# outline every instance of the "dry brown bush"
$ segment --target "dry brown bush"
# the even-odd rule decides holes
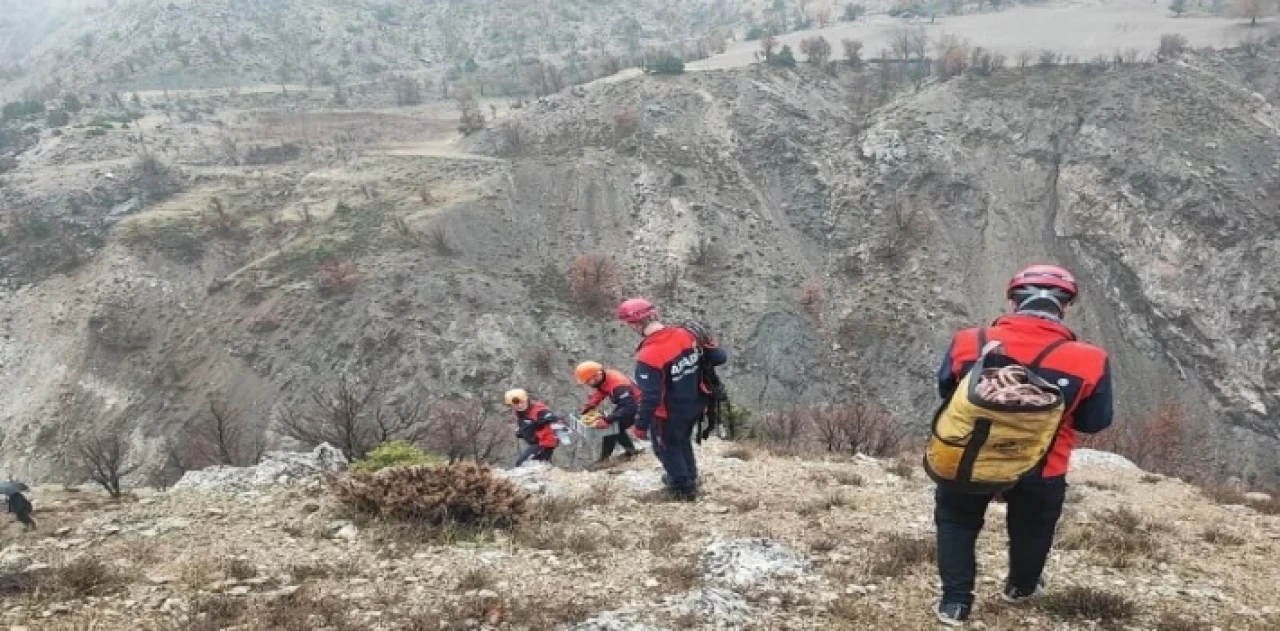
[[[883,539],[875,554],[875,559],[870,569],[873,575],[884,577],[899,577],[918,566],[935,562],[937,558],[936,542],[930,538],[913,538],[895,532]]]
[[[813,409],[811,415],[820,440],[828,452],[852,454],[860,453],[876,457],[895,455],[901,451],[905,438],[905,430],[881,407],[865,404],[851,404],[849,405],[825,406]]]
[[[353,262],[338,258],[332,258],[319,264],[316,271],[316,278],[317,286],[323,295],[330,295],[340,293],[348,293],[355,290],[360,281],[360,275],[357,267]]]
[[[332,488],[337,498],[358,512],[392,520],[414,522],[432,526],[455,525],[476,529],[507,528],[520,524],[528,512],[528,495],[508,480],[494,475],[486,465],[464,462],[439,466],[395,468],[374,474],[355,474],[338,481]]]
[[[815,278],[810,278],[803,283],[800,290],[799,304],[806,314],[814,318],[818,318],[821,312],[823,300],[823,291],[821,279]]]
[[[1096,621],[1108,626],[1131,619],[1138,613],[1137,605],[1126,597],[1090,587],[1072,586],[1060,591],[1055,591],[1044,596],[1038,603],[1040,608],[1055,616],[1080,620]]]
[[[935,62],[935,70],[937,75],[944,80],[961,75],[968,67],[971,47],[968,42],[954,35],[943,35],[936,44],[937,58]]]
[[[571,298],[576,305],[596,314],[605,313],[617,300],[617,289],[622,278],[617,267],[610,259],[600,254],[587,254],[576,257],[570,268],[567,279]]]

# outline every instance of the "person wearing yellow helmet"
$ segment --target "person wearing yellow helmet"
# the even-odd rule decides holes
[[[575,369],[575,376],[578,383],[591,388],[591,395],[580,410],[584,414],[596,409],[608,398],[612,404],[614,409],[604,418],[610,424],[616,426],[617,433],[603,438],[601,455],[593,467],[598,468],[608,461],[616,447],[621,445],[625,451],[625,458],[631,458],[637,455],[638,451],[627,432],[634,424],[640,396],[639,388],[624,374],[616,370],[605,368],[600,362],[586,361],[579,364]]]
[[[517,426],[516,436],[525,441],[526,445],[518,457],[514,466],[518,467],[528,460],[550,461],[560,442],[552,425],[560,420],[545,403],[532,399],[526,390],[517,388],[507,391],[504,396],[504,402],[515,414]]]

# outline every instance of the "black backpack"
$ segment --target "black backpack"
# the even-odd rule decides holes
[[[699,346],[700,354],[699,372],[702,383],[710,394],[712,401],[704,416],[699,419],[695,440],[699,444],[714,432],[731,440],[735,438],[736,430],[732,423],[733,415],[727,388],[716,372],[716,368],[710,361],[705,349],[718,346],[714,337],[703,323],[694,321],[681,324],[680,326],[694,335]],[[719,431],[725,419],[731,421],[724,431]]]

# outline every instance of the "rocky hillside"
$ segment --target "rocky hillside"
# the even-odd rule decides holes
[[[432,95],[440,80],[486,85],[491,93],[518,94],[524,91],[528,66],[542,60],[558,65],[572,82],[601,72],[607,56],[632,57],[654,48],[707,49],[709,36],[727,38],[753,21],[764,3],[719,0],[626,2],[587,0],[547,2],[508,1],[479,3],[445,0],[429,2],[382,2],[292,1],[264,3],[250,0],[122,0],[109,10],[72,14],[58,30],[48,35],[21,60],[28,74],[18,87],[58,86],[62,89],[95,91],[178,90],[231,86],[304,84],[331,91],[333,85],[388,84],[400,74],[424,81]]]
[[[140,490],[116,502],[89,488],[40,487],[31,493],[41,530],[25,534],[11,524],[0,559],[1,621],[15,629],[470,629],[932,629],[937,574],[933,566],[932,488],[915,465],[869,459],[799,460],[711,440],[701,449],[704,500],[696,504],[665,504],[654,498],[659,472],[650,456],[609,472],[583,473],[533,466],[502,473],[531,491],[537,520],[511,530],[470,535],[358,518],[326,494],[303,460],[205,476],[167,492]],[[1280,520],[1271,504],[1217,503],[1192,486],[1138,470],[1121,458],[1080,452],[1055,550],[1047,566],[1047,596],[1023,607],[1005,606],[997,596],[1006,565],[1003,504],[993,506],[979,544],[980,586],[975,628],[1000,629],[1273,629],[1280,619],[1273,587],[1280,578],[1272,561],[1280,551]]]
[[[738,402],[758,412],[793,405],[870,399],[918,430],[934,406],[932,371],[951,331],[998,314],[1002,284],[1018,265],[1047,257],[1069,264],[1084,278],[1085,297],[1071,318],[1082,334],[1111,348],[1122,417],[1139,420],[1162,402],[1181,402],[1211,435],[1195,440],[1238,475],[1276,474],[1274,458],[1255,462],[1248,444],[1267,454],[1277,433],[1277,217],[1276,47],[1164,63],[1014,69],[918,83],[891,66],[782,69],[764,66],[675,77],[638,77],[574,88],[519,109],[482,101],[485,130],[454,142],[459,112],[447,105],[375,110],[278,108],[255,94],[94,105],[57,130],[29,123],[0,192],[10,220],[1,245],[8,286],[0,301],[3,461],[15,474],[36,480],[74,471],[49,457],[90,429],[121,423],[151,471],[160,467],[162,440],[204,417],[210,393],[224,398],[258,431],[343,374],[379,375],[389,403],[452,398],[491,408],[506,387],[525,384],[568,411],[582,395],[568,379],[573,362],[592,357],[626,367],[636,339],[604,313],[617,296],[639,292],[656,297],[675,318],[703,318],[722,334],[734,356],[728,372]]]

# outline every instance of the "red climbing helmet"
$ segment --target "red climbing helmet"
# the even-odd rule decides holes
[[[631,298],[621,303],[616,310],[617,319],[628,324],[633,324],[641,322],[657,314],[657,310],[652,303],[643,298]]]
[[[1061,266],[1037,264],[1029,266],[1021,270],[1010,280],[1006,293],[1008,298],[1012,299],[1018,290],[1031,287],[1062,290],[1070,299],[1076,297],[1078,293],[1078,287],[1077,282],[1071,272]]]

